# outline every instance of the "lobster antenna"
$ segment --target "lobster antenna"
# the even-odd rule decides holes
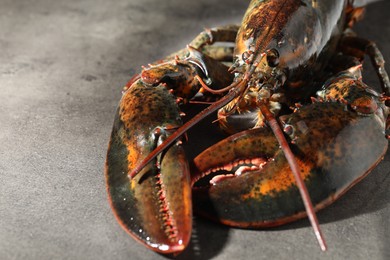
[[[309,195],[306,187],[301,177],[299,167],[292,152],[284,135],[278,123],[268,108],[264,103],[260,101],[260,109],[278,141],[285,156],[289,164],[292,171],[298,187],[309,219],[314,231],[315,235],[320,246],[322,251],[327,251],[327,246],[325,240],[319,226],[318,220],[316,215]]]

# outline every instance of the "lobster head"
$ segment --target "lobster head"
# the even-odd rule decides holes
[[[244,81],[246,84],[238,97],[225,107],[219,111],[219,117],[223,128],[230,132],[237,132],[252,127],[264,124],[262,114],[257,111],[259,99],[266,100],[271,111],[277,116],[283,102],[292,107],[304,95],[307,99],[312,94],[309,89],[316,76],[316,71],[322,71],[324,64],[328,64],[330,53],[335,50],[339,37],[331,37],[331,33],[339,36],[346,18],[342,15],[344,5],[343,1],[334,2],[332,7],[341,18],[338,22],[341,26],[335,26],[336,30],[332,32],[322,26],[324,18],[316,11],[329,3],[297,1],[260,1],[252,0],[237,35],[234,54],[236,58],[231,69],[235,72],[237,81]],[[326,42],[321,39],[332,39]],[[284,97],[289,96],[289,101]]]

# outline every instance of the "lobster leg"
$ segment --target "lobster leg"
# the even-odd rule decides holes
[[[230,42],[234,43],[235,42],[237,33],[239,29],[239,25],[227,25],[229,26],[224,26],[216,27],[211,29],[207,29],[200,33],[190,44],[193,48],[201,49],[203,46],[210,45],[217,42]]]
[[[301,170],[301,175],[307,187],[315,209],[318,210],[330,204],[365,176],[382,160],[388,145],[384,132],[388,110],[378,94],[352,75],[345,73],[327,83],[322,94],[323,102],[318,102],[299,108],[295,113],[281,117],[284,131]],[[276,139],[268,128],[255,128],[232,136],[209,148],[195,158],[194,163],[198,173],[192,177],[195,184],[193,189],[194,209],[197,213],[228,225],[243,227],[266,227],[280,225],[306,216],[303,204],[289,166],[280,148]],[[205,181],[195,182],[205,177],[210,181],[204,185]],[[343,99],[341,93],[348,93]]]
[[[361,60],[354,56],[345,55],[341,53],[339,53],[333,57],[330,63],[329,69],[331,70],[332,74],[332,75],[336,75],[341,72],[349,69],[353,67],[357,67],[361,66],[362,62]]]
[[[222,26],[204,30],[195,37],[188,45],[193,48],[198,50],[204,54],[216,60],[229,62],[233,60],[233,53],[234,47],[228,45],[214,46],[212,45],[217,42],[234,43],[239,27],[238,25],[231,25],[227,26]],[[186,57],[188,53],[188,48],[184,48],[172,54],[171,54],[163,60],[166,61],[174,60],[175,56],[182,58]]]
[[[348,55],[354,56],[362,60],[365,54],[371,58],[371,62],[375,69],[382,86],[382,90],[388,97],[390,94],[390,82],[389,77],[384,66],[385,62],[382,54],[375,43],[366,39],[361,38],[354,36],[346,36],[341,39],[340,47],[341,51],[345,54],[350,54]]]

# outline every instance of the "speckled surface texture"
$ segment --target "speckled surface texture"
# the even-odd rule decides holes
[[[228,0],[224,1],[210,0],[189,1],[169,0],[131,0],[125,1],[81,0],[58,1],[44,0],[18,1],[0,0],[0,238],[0,259],[163,259],[167,258],[148,250],[129,237],[116,222],[108,204],[103,172],[106,150],[116,108],[121,95],[121,88],[140,67],[183,47],[203,28],[239,22],[249,1]],[[192,240],[188,249],[177,259],[390,259],[390,196],[388,191],[390,183],[390,156],[389,152],[383,162],[364,180],[333,205],[317,214],[329,246],[328,252],[321,252],[307,220],[270,230],[244,230],[228,228],[196,218]],[[356,28],[359,35],[376,41],[386,59],[390,60],[390,31],[389,0],[370,5],[366,17]],[[377,79],[370,66],[366,67],[365,82],[377,85]]]

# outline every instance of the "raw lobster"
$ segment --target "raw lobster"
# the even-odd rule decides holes
[[[363,8],[355,6],[353,1],[325,0],[300,1],[288,0],[252,0],[240,26],[226,26],[204,31],[191,42],[188,47],[144,69],[127,84],[117,111],[106,160],[106,176],[108,193],[114,213],[125,230],[136,239],[157,252],[164,253],[177,253],[184,250],[190,238],[192,222],[192,208],[198,214],[228,225],[240,227],[266,227],[284,224],[309,215],[316,222],[309,209],[318,210],[330,204],[366,175],[382,160],[389,144],[385,136],[389,110],[386,104],[390,91],[390,85],[382,56],[375,44],[355,36],[349,29],[361,17]],[[180,138],[190,127],[217,109],[220,125],[230,136],[207,149],[188,164]],[[379,94],[362,82],[360,72],[364,54],[370,57],[380,79],[384,94]],[[212,103],[208,108],[183,125],[181,107],[190,105],[195,102]],[[234,49],[227,44],[213,45],[217,42],[234,42]],[[305,198],[306,187],[312,201]]]

